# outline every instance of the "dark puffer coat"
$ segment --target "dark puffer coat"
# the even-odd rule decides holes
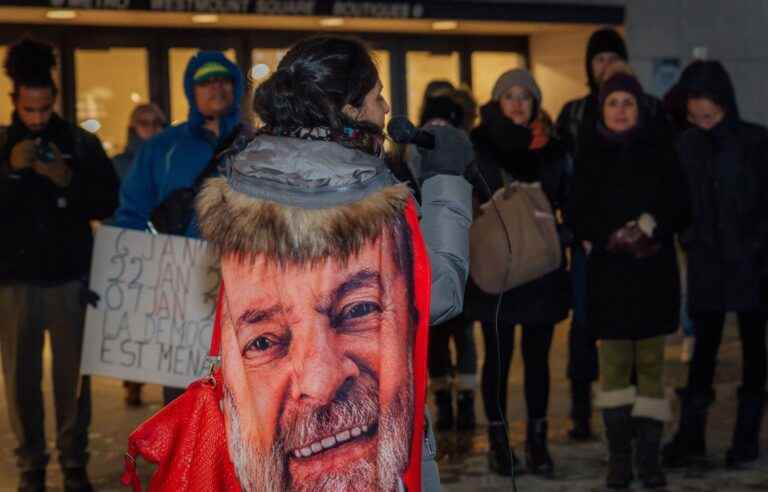
[[[587,308],[590,327],[597,338],[637,340],[670,333],[677,329],[679,312],[680,290],[673,236],[689,224],[690,217],[688,188],[676,154],[671,134],[655,126],[649,129],[638,128],[631,135],[621,139],[608,136],[607,132],[594,132],[576,164],[572,218],[577,239],[591,242],[593,247],[587,261]],[[630,221],[636,220],[644,213],[650,213],[658,223],[653,237],[660,242],[660,250],[649,258],[637,259],[629,254],[608,252],[606,246],[610,235]]]
[[[567,201],[570,186],[572,163],[564,147],[558,140],[552,139],[542,148],[534,150],[523,149],[512,153],[500,150],[509,147],[510,141],[498,142],[501,134],[489,130],[485,122],[473,131],[471,136],[475,147],[477,164],[490,189],[496,191],[503,186],[501,170],[505,170],[514,180],[529,182],[540,181],[544,192],[554,209],[562,212]],[[500,313],[499,324],[552,325],[566,318],[570,309],[570,280],[569,282],[564,260],[561,268],[540,278],[504,293]],[[470,278],[468,282],[465,303],[465,317],[487,323],[495,323],[498,295],[489,295],[478,288]],[[483,203],[491,198],[484,184],[477,179],[474,183],[476,200]],[[508,134],[507,139],[517,138]]]
[[[722,65],[716,62],[698,62],[687,68],[686,89],[696,95],[710,98],[725,109],[725,118],[715,127],[708,131],[697,128],[688,129],[679,140],[679,154],[690,185],[693,213],[693,224],[682,238],[688,261],[688,292],[689,312],[694,313],[704,311],[747,311],[761,308],[764,303],[761,288],[766,270],[766,250],[768,246],[768,132],[765,127],[745,122],[740,119],[731,82]]]

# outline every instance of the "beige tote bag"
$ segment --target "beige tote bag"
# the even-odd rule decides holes
[[[556,227],[556,219],[551,206],[539,183],[510,182],[493,194],[493,198],[480,207],[480,215],[475,218],[470,230],[470,275],[479,288],[489,294],[498,294],[536,279],[559,268],[562,261],[562,251]]]

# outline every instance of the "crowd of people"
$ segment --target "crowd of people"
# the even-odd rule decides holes
[[[458,416],[456,422],[445,378],[449,355],[446,343],[431,345],[431,373],[439,378],[434,387],[438,429],[473,427],[475,419],[461,392],[472,382],[476,348],[467,331],[476,320],[482,325],[485,354],[481,382],[490,445],[488,468],[503,475],[511,475],[518,463],[505,434],[508,376],[516,326],[521,326],[525,400],[528,420],[524,470],[546,476],[553,475],[554,463],[547,446],[548,359],[554,325],[571,315],[568,369],[572,397],[570,437],[576,441],[592,439],[592,382],[600,381],[594,403],[602,412],[610,459],[607,484],[611,488],[628,488],[635,468],[645,487],[654,488],[667,484],[663,469],[702,463],[706,458],[706,413],[714,399],[713,380],[726,312],[737,312],[743,352],[743,376],[732,443],[726,454],[727,466],[736,468],[757,458],[765,397],[766,353],[764,294],[767,208],[760,202],[768,185],[763,147],[768,141],[765,127],[741,120],[732,83],[721,62],[693,61],[662,101],[646,93],[629,66],[626,46],[617,32],[607,29],[594,32],[586,49],[586,67],[590,93],[565,105],[553,127],[541,107],[542,93],[532,75],[522,68],[503,73],[494,86],[491,100],[480,109],[480,123],[470,131],[479,168],[493,192],[510,180],[540,183],[553,208],[560,213],[559,237],[570,253],[568,265],[497,297],[484,293],[469,279],[463,315],[432,331],[433,339],[453,334],[457,356]],[[678,391],[681,408],[677,433],[662,449],[662,431],[672,413],[663,382],[665,338],[683,323],[686,337],[696,333],[687,385]],[[476,202],[489,201],[485,183],[475,183]]]
[[[0,132],[0,205],[6,230],[14,232],[0,245],[0,342],[8,412],[16,439],[21,492],[45,490],[46,450],[41,386],[43,333],[49,331],[53,355],[58,454],[67,491],[92,491],[86,471],[91,402],[89,378],[79,373],[85,305],[97,302],[87,285],[93,242],[92,221],[106,221],[123,228],[209,239],[220,246],[225,278],[233,285],[257,270],[237,274],[243,255],[273,254],[281,263],[304,265],[291,254],[312,256],[320,248],[342,248],[344,237],[367,245],[372,233],[353,220],[361,207],[344,209],[402,180],[420,204],[420,229],[432,272],[428,365],[438,431],[476,429],[477,355],[472,326],[482,325],[484,356],[479,382],[489,441],[488,466],[493,473],[508,476],[523,470],[552,478],[556,465],[548,447],[549,354],[556,325],[570,318],[567,373],[571,391],[572,440],[593,440],[593,403],[602,413],[609,458],[607,487],[628,489],[636,473],[646,489],[666,486],[664,468],[691,466],[706,460],[706,415],[715,398],[713,380],[727,312],[738,313],[743,370],[732,442],[724,460],[735,469],[756,460],[766,395],[766,314],[763,284],[768,273],[768,129],[741,119],[729,74],[719,61],[692,61],[663,101],[646,93],[630,67],[625,42],[615,30],[603,29],[592,34],[586,50],[587,96],[567,103],[554,123],[542,106],[545,95],[530,71],[518,67],[500,75],[486,101],[479,108],[468,89],[437,80],[426,89],[419,125],[436,136],[436,149],[396,148],[385,156],[384,118],[390,112],[376,68],[362,42],[344,38],[322,37],[298,43],[256,92],[253,104],[263,126],[258,129],[243,121],[240,105],[247,85],[241,71],[219,52],[202,51],[189,60],[183,83],[190,108],[188,121],[168,127],[163,111],[152,103],[137,106],[130,118],[126,151],[110,161],[96,137],[56,115],[53,48],[25,38],[10,49],[4,66],[13,83],[13,122]],[[558,268],[500,294],[485,292],[472,277],[468,240],[472,220],[509,182],[539,185],[555,216],[562,258]],[[685,319],[695,337],[686,386],[679,390],[680,410],[676,434],[662,447],[664,423],[673,417],[664,382],[665,340]],[[507,429],[508,381],[518,325],[521,331],[527,425],[524,468],[510,446]],[[229,164],[243,172],[227,186],[250,193],[255,208],[266,200],[281,204],[267,213],[250,214],[222,183],[220,205],[210,205],[216,193],[207,184],[196,217],[194,202],[206,182]],[[333,380],[306,383],[315,400],[358,391],[349,379],[387,361],[364,363],[363,349]],[[296,209],[331,207],[344,211],[327,238],[301,249],[311,220],[296,226]],[[425,491],[440,490],[431,425],[427,416],[421,479]],[[239,484],[252,483],[254,473],[230,444]],[[260,233],[242,219],[249,216],[266,231],[287,236],[258,241],[247,238]],[[141,383],[125,382],[127,404],[141,405]],[[360,316],[387,310],[369,302],[356,305]],[[162,389],[166,405],[184,392],[170,387]],[[231,405],[240,404],[253,389],[242,386]],[[405,462],[391,462],[393,477],[404,470]],[[262,154],[261,172],[247,160]],[[450,338],[456,349],[456,368],[451,359]],[[250,308],[238,319],[257,319]],[[226,231],[226,215],[238,216]],[[263,338],[264,350],[277,342]],[[335,484],[347,483],[340,472]]]

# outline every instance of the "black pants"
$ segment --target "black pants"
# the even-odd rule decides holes
[[[429,354],[428,358],[429,374],[431,378],[441,378],[451,376],[453,372],[453,368],[450,355],[449,342],[451,337],[453,337],[457,355],[456,372],[461,375],[472,375],[476,374],[477,357],[475,344],[472,332],[472,322],[460,316],[439,325],[430,327],[429,338]]]
[[[494,325],[483,323],[485,351],[485,359],[482,376],[482,390],[486,416],[489,422],[498,422],[506,419],[508,378],[514,347],[515,325],[508,324],[499,326],[498,339]],[[522,329],[522,352],[524,364],[524,387],[527,409],[528,420],[545,418],[547,413],[550,379],[548,359],[555,325],[524,325]]]
[[[707,312],[705,313],[696,313],[692,316],[696,333],[695,347],[689,370],[688,388],[694,394],[708,394],[712,392],[718,352],[721,343],[725,317],[725,312]],[[738,312],[739,330],[742,348],[742,390],[748,393],[761,394],[765,391],[766,381],[766,315],[759,312]]]

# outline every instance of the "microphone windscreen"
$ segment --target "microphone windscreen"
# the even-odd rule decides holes
[[[406,116],[396,116],[391,118],[389,123],[387,126],[387,132],[392,140],[397,143],[406,144],[411,142],[416,132],[415,126],[410,122]]]

